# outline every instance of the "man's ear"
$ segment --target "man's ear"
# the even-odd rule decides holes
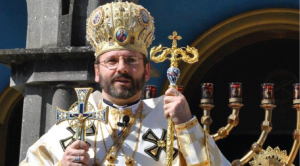
[[[148,81],[150,78],[150,72],[151,74],[150,69],[150,63],[147,63],[145,67],[145,81]]]
[[[99,82],[100,80],[100,73],[98,65],[99,64],[95,64],[94,66],[95,76],[95,82]]]

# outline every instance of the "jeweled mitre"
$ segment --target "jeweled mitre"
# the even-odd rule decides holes
[[[97,57],[102,54],[109,51],[120,50],[131,50],[140,52],[147,56],[147,49],[151,44],[154,39],[154,19],[147,10],[143,7],[139,5],[130,2],[112,2],[104,5],[100,6],[92,12],[90,16],[87,20],[87,38],[95,50],[95,56]]]

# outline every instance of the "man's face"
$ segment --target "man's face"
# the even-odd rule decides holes
[[[95,64],[95,78],[96,82],[100,82],[103,91],[102,92],[104,95],[108,95],[114,98],[118,99],[139,98],[141,97],[141,93],[146,81],[148,81],[150,76],[150,69],[149,64],[144,65],[143,55],[141,53],[134,51],[123,50],[121,51],[113,51],[105,53],[98,57],[99,64]],[[129,57],[138,57],[138,64],[127,64],[124,59]],[[103,61],[110,62],[110,60],[120,61],[116,65],[115,69],[109,69],[107,64]]]

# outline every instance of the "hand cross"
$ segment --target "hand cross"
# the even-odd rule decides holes
[[[102,110],[99,110],[95,111],[95,109],[88,101],[89,96],[94,88],[75,88],[76,94],[77,92],[78,101],[73,104],[70,108],[68,112],[58,107],[57,108],[57,124],[61,123],[63,121],[68,120],[69,123],[71,128],[75,129],[76,133],[76,140],[80,140],[85,141],[86,134],[86,130],[90,128],[93,124],[94,120],[98,120],[103,122],[106,123],[107,121],[107,112],[108,112],[107,108]]]

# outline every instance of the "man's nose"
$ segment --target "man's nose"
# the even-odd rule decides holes
[[[128,71],[128,66],[129,68],[128,64],[126,64],[123,58],[119,58],[119,61],[117,67],[117,72],[122,73],[127,73]]]

